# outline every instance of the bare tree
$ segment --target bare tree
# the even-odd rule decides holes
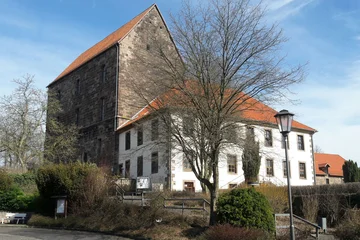
[[[47,137],[46,149],[44,150],[45,133],[46,119],[47,113],[54,116],[61,111],[61,107],[58,101],[54,98],[49,99],[49,105],[46,92],[34,86],[34,76],[28,74],[20,79],[15,79],[14,82],[17,86],[13,93],[0,98],[0,107],[2,110],[0,113],[0,148],[1,156],[6,167],[27,169],[44,162],[44,152],[48,161],[55,161],[55,156],[70,159],[75,159],[74,154],[76,146],[78,134],[78,129],[73,126],[66,126],[58,122],[55,117],[48,117],[47,128],[51,130],[52,135]]]
[[[27,75],[22,78],[13,80],[18,86],[12,94],[5,96],[0,99],[1,114],[0,129],[0,149],[4,154],[5,164],[12,167],[20,167],[25,170],[29,165],[41,161],[42,156],[46,110],[46,96],[41,90],[34,87],[34,81],[33,76]]]
[[[322,149],[319,145],[315,145],[314,150],[315,153],[324,153]]]
[[[79,160],[79,139],[80,135],[78,126],[74,124],[65,124],[58,120],[62,115],[63,111],[62,107],[58,98],[59,96],[53,92],[49,92],[48,95],[47,109],[46,132],[46,136],[44,144],[44,159],[49,162],[56,163],[64,163],[73,162]]]
[[[300,82],[303,78],[302,66],[289,67],[283,65],[283,57],[278,55],[281,44],[286,40],[276,25],[266,25],[264,21],[264,12],[261,5],[252,5],[250,0],[214,0],[202,2],[196,6],[189,2],[184,2],[179,14],[171,17],[171,33],[177,49],[173,50],[171,41],[163,41],[159,34],[149,33],[152,38],[146,39],[152,47],[146,49],[147,54],[139,52],[133,56],[132,66],[136,67],[133,77],[129,79],[135,92],[155,111],[165,124],[172,146],[184,154],[193,172],[202,185],[209,191],[211,199],[210,225],[215,223],[215,204],[218,196],[219,180],[219,156],[224,148],[231,146],[243,148],[245,139],[241,126],[255,123],[248,120],[247,113],[251,111],[265,111],[259,101],[268,104],[285,100],[290,86]],[[148,77],[145,82],[133,81],[144,76]],[[151,53],[151,60],[143,56]],[[136,44],[144,45],[140,38]],[[153,96],[158,96],[155,101]]]

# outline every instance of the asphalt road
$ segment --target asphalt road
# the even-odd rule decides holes
[[[10,227],[2,226],[0,228],[0,240],[129,240],[128,238],[124,238],[120,237],[93,233],[74,231],[60,230],[42,229],[34,228],[18,227],[14,226]]]

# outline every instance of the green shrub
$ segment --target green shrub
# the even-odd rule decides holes
[[[0,191],[6,191],[11,189],[13,185],[13,180],[9,175],[4,169],[0,169]]]
[[[13,187],[13,188],[6,191],[0,191],[0,210],[4,211],[19,212],[31,212],[35,210],[35,205],[37,197],[37,195],[35,194],[29,195],[25,195],[19,188],[15,187]]]
[[[218,225],[210,227],[202,236],[201,239],[208,240],[236,240],[240,239],[255,240],[261,240],[272,239],[272,236],[264,230],[258,229],[242,228],[233,226],[229,224],[225,224],[223,225]]]
[[[13,179],[14,185],[15,185],[21,189],[25,194],[33,194],[38,192],[35,180],[35,176],[37,176],[32,172],[25,172],[27,173],[15,174],[10,174],[11,178]]]
[[[52,215],[54,207],[55,201],[52,197],[55,196],[67,196],[68,202],[68,209],[69,213],[78,213],[82,211],[88,212],[95,208],[100,201],[102,201],[107,193],[108,183],[106,177],[99,167],[93,164],[78,163],[60,164],[56,164],[44,166],[38,169],[35,180],[41,197],[44,202],[44,209],[43,214]]]
[[[220,196],[217,203],[217,211],[218,221],[221,223],[229,223],[236,226],[250,228],[257,228],[272,232],[275,230],[274,221],[271,207],[265,196],[260,193],[255,191],[254,188],[249,188],[245,189],[234,189],[231,191]]]

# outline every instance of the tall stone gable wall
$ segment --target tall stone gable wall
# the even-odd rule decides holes
[[[81,133],[80,144],[80,150],[81,154],[80,159],[111,166],[116,158],[117,144],[116,144],[114,124],[115,118],[116,83],[117,47],[112,47],[81,66],[49,86],[49,91],[53,91],[56,96],[60,90],[60,101],[64,112],[58,116],[61,122],[68,124],[76,122],[76,112],[79,111],[79,119],[78,124]],[[100,119],[102,98],[105,102],[104,120]],[[106,72],[106,76],[105,81],[102,81],[102,71],[104,65]],[[80,91],[77,93],[77,81],[80,80]]]
[[[131,86],[132,81],[146,85],[148,74],[134,79],[134,73],[147,71],[149,75],[154,75],[150,69],[140,69],[134,66],[133,62],[129,60],[136,53],[142,51],[143,60],[147,62],[152,61],[152,56],[145,51],[154,35],[155,34],[162,39],[172,44],[170,36],[162,19],[156,7],[154,7],[149,12],[141,21],[123,40],[119,42],[119,52],[115,45],[49,86],[49,90],[54,91],[55,95],[59,90],[61,94],[61,103],[65,112],[58,118],[65,123],[76,123],[76,111],[79,110],[79,125],[82,135],[80,141],[81,149],[79,158],[84,159],[86,154],[87,161],[94,162],[100,165],[104,164],[109,166],[113,166],[116,172],[118,158],[118,136],[115,129],[146,105],[146,101],[143,101]],[[100,109],[101,99],[105,99],[105,117],[103,121],[100,121]],[[104,64],[106,68],[106,82],[101,82],[101,71]],[[76,87],[78,78],[80,81],[80,93],[77,94]],[[149,98],[156,97],[156,93]],[[119,56],[119,63],[116,61]],[[139,67],[142,68],[147,68],[147,66]],[[117,96],[115,90],[118,89]],[[116,111],[116,103],[118,107]],[[101,149],[99,146],[101,142]]]
[[[153,66],[154,58],[151,52],[151,48],[156,48],[154,41],[166,43],[172,53],[168,55],[175,56],[180,59],[177,54],[175,46],[172,41],[169,33],[161,16],[156,7],[154,7],[149,12],[142,20],[120,43],[120,61],[119,84],[119,102],[118,107],[119,121],[119,126],[128,118],[133,116],[145,106],[154,98],[159,94],[156,91],[152,92],[149,83],[149,78],[160,78],[159,73],[154,70]],[[144,98],[138,94],[137,90],[133,88],[133,83],[143,88],[148,88],[146,92],[147,96],[145,96],[148,101],[144,101]],[[135,59],[140,56],[144,64],[143,64]]]

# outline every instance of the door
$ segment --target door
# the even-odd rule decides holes
[[[184,182],[184,190],[188,192],[195,192],[195,189],[194,182]]]

